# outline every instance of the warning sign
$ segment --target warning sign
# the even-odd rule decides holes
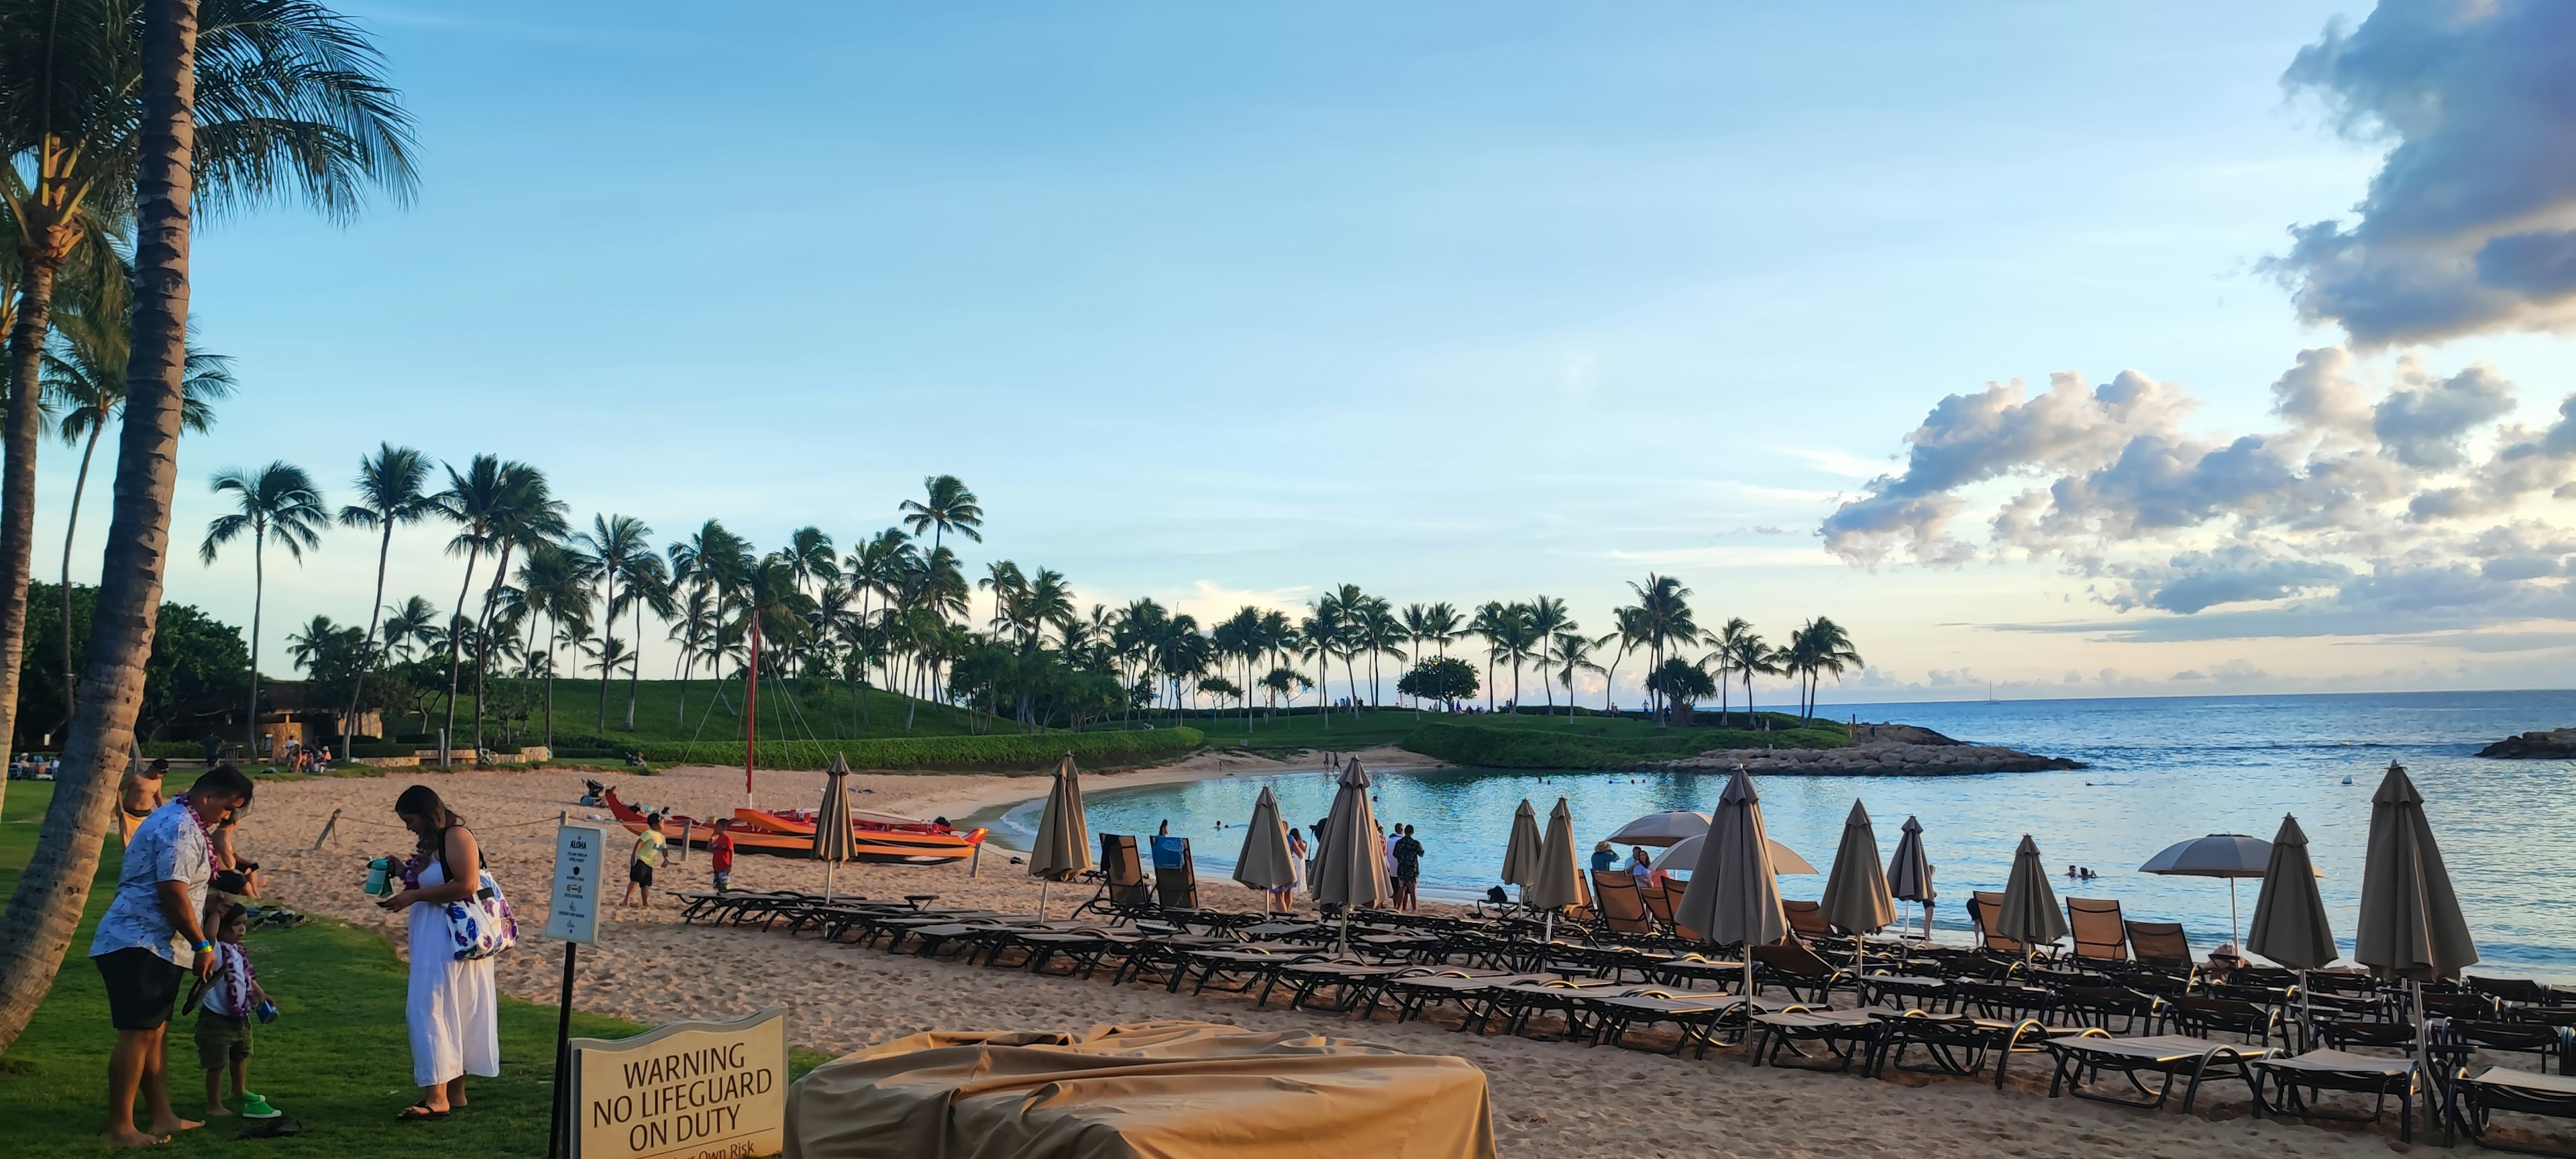
[[[573,1038],[574,1159],[740,1159],[778,1154],[783,1146],[783,1119],[787,1081],[783,1006],[735,1023],[681,1022],[624,1040]]]

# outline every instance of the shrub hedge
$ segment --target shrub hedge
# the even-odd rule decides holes
[[[1069,753],[1079,762],[1107,760],[1118,763],[1181,754],[1204,744],[1201,730],[1181,727],[1141,731],[986,735],[842,740],[778,740],[759,743],[759,764],[768,768],[821,769],[835,753],[842,753],[853,769],[925,769],[1040,766]],[[745,744],[737,742],[640,742],[627,747],[652,764],[740,765],[745,759]]]
[[[1709,751],[1739,748],[1828,748],[1849,746],[1840,727],[1754,732],[1749,730],[1685,728],[1643,737],[1606,737],[1519,727],[1506,728],[1431,722],[1412,731],[1401,744],[1405,749],[1458,764],[1495,768],[1591,769],[1632,767],[1645,762],[1677,759]]]

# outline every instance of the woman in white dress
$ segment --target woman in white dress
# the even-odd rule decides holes
[[[457,815],[427,786],[415,785],[402,792],[394,808],[401,822],[421,839],[418,847],[403,863],[403,888],[379,903],[388,910],[409,909],[410,968],[407,1015],[416,1084],[425,1090],[421,1100],[398,1114],[403,1120],[438,1119],[466,1106],[465,1076],[498,1076],[497,1001],[492,960],[455,961],[444,904],[470,897],[479,882],[481,861],[478,843]]]

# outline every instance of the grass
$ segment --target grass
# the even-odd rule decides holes
[[[557,1010],[504,998],[500,1014],[502,1076],[470,1083],[471,1108],[439,1123],[396,1123],[392,1114],[415,1099],[404,1016],[407,970],[381,938],[357,927],[319,919],[298,929],[254,932],[248,944],[263,984],[282,1010],[278,1022],[258,1027],[250,1083],[304,1125],[307,1133],[287,1140],[241,1140],[238,1119],[219,1119],[177,1138],[159,1154],[351,1158],[406,1155],[540,1156],[544,1151]],[[89,897],[84,919],[53,987],[20,1038],[0,1058],[0,1112],[10,1154],[72,1157],[113,1154],[98,1137],[104,1121],[105,1057],[114,1040],[99,976],[84,955],[115,880],[118,858],[111,844]],[[0,890],[14,889],[54,786],[22,781],[10,784],[0,827]],[[168,1050],[174,1105],[187,1117],[202,1105],[202,1080],[186,1020],[173,1025]],[[575,1012],[574,1034],[620,1038],[645,1029],[620,1020]],[[826,1057],[802,1050],[791,1055],[791,1072],[800,1075]]]
[[[818,679],[810,681],[764,681],[759,690],[759,735],[765,740],[837,739],[944,736],[986,732],[1012,733],[1022,731],[1006,718],[988,727],[981,714],[928,701],[919,702],[909,734],[903,726],[908,697],[878,689],[863,689],[857,698],[849,686]],[[599,680],[560,678],[554,682],[554,729],[559,745],[574,737],[602,737],[614,744],[632,741],[739,741],[743,735],[743,687],[739,679],[726,682],[724,704],[715,699],[716,683],[702,677],[688,682],[684,721],[681,681],[641,680],[636,689],[636,730],[624,729],[627,683],[615,680],[608,690],[607,728],[600,728]],[[433,698],[425,729],[420,716],[408,711],[387,711],[384,726],[393,735],[435,732],[445,721]],[[523,743],[543,743],[543,682],[530,682],[538,705]],[[473,700],[469,692],[460,702],[457,717],[460,747],[470,743]],[[486,743],[496,740],[498,729],[487,721]]]

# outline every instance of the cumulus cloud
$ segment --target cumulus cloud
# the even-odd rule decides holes
[[[2515,420],[2517,388],[2484,364],[2442,373],[2409,356],[2379,375],[2363,374],[2341,348],[2306,350],[2272,386],[2279,429],[2237,434],[2198,432],[2184,425],[2196,406],[2189,392],[2131,370],[2096,389],[2071,372],[2052,376],[2050,390],[2031,397],[2017,381],[1943,399],[1910,436],[1906,469],[1879,478],[1823,521],[1818,535],[1847,562],[1873,567],[1896,560],[1948,567],[1979,559],[2049,559],[2090,582],[2092,598],[2115,610],[2202,619],[2200,626],[2147,628],[2134,621],[2064,626],[2121,638],[2221,639],[2241,636],[2371,634],[2570,614],[2576,535],[2553,522],[2554,506],[2576,492],[2576,395],[2565,399],[2545,427]]]
[[[2560,329],[2576,323],[2576,5],[2560,0],[2384,0],[2358,27],[2330,22],[2320,40],[2300,51],[2281,79],[2294,95],[2315,98],[2346,137],[2389,147],[2352,219],[2294,225],[2290,250],[2265,261],[2265,268],[2288,284],[2303,318],[2341,326],[2359,346],[2374,347],[2504,329]]]

